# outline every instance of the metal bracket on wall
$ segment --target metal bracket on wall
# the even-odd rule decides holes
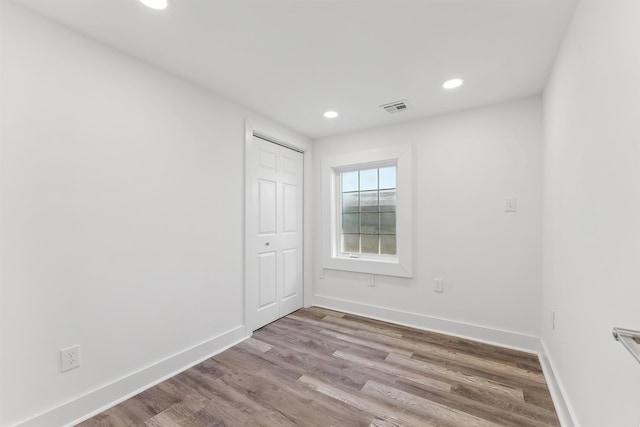
[[[612,332],[615,339],[621,343],[632,355],[640,363],[640,331],[638,331],[620,328],[613,328]]]

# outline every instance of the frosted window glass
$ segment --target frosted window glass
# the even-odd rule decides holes
[[[359,224],[359,214],[343,214],[342,219],[342,233],[360,233]]]
[[[358,234],[343,234],[342,237],[342,252],[349,253],[360,253],[360,249],[359,245],[360,235]]]
[[[360,211],[373,211],[377,212],[379,210],[378,205],[378,191],[368,191],[360,193]]]
[[[394,189],[392,190],[381,190],[379,196],[380,212],[396,212],[396,190]]]
[[[341,248],[343,253],[358,253],[396,255],[396,176],[397,170],[396,166],[378,168],[340,173],[342,188],[342,215]]]
[[[396,246],[396,235],[380,235],[380,253],[386,255],[396,255],[397,251]]]
[[[379,235],[372,235],[362,234],[361,237],[361,249],[362,253],[379,254]]]
[[[361,225],[360,232],[363,234],[379,234],[379,213],[361,213]]]
[[[396,213],[380,213],[380,234],[396,234]]]
[[[343,200],[342,209],[343,213],[357,213],[359,210],[359,192],[354,192],[352,193],[343,193]]]

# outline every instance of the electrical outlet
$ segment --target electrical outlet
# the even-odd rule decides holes
[[[60,355],[61,371],[64,372],[69,370],[80,366],[80,345],[75,346],[60,350]]]
[[[439,278],[435,278],[433,279],[434,283],[434,292],[442,293],[443,291],[443,279]]]
[[[374,275],[371,275],[369,281],[368,286],[371,287],[375,287],[376,285],[376,280]]]

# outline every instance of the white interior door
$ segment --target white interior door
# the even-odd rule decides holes
[[[250,193],[247,199],[248,243],[247,278],[247,321],[252,331],[261,327],[302,307],[303,295],[302,213],[303,209],[303,154],[254,136],[248,147],[247,158],[247,189]]]

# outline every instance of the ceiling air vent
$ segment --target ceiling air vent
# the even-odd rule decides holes
[[[382,108],[390,114],[394,114],[400,112],[407,111],[408,109],[408,105],[406,100],[402,100],[398,101],[386,104],[379,106]]]

